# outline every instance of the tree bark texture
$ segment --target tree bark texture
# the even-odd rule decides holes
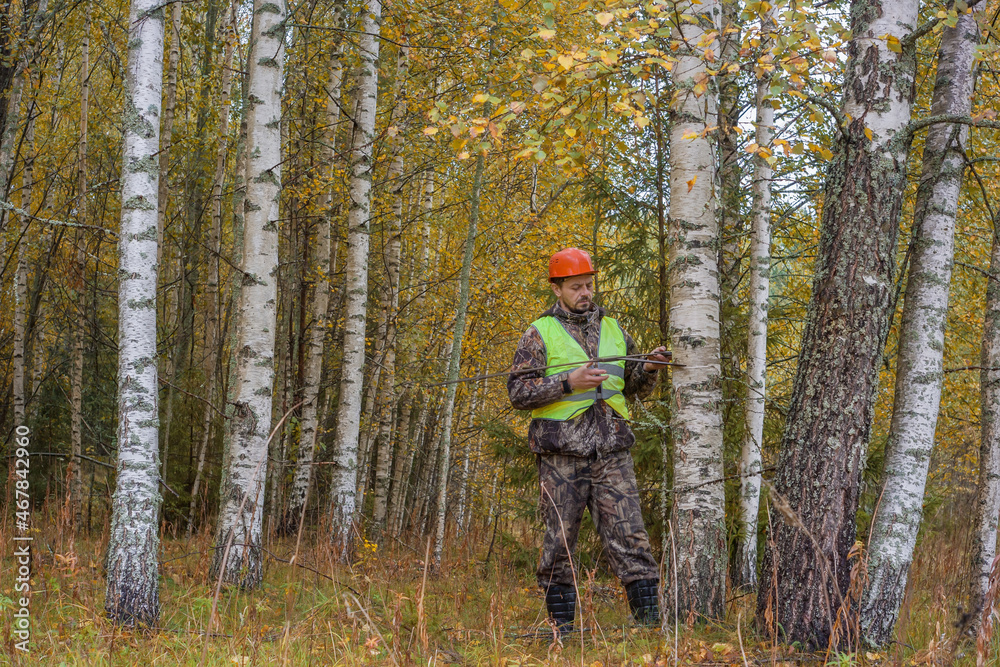
[[[819,649],[855,644],[842,622],[838,636],[831,633],[837,617],[849,612],[852,601],[846,599],[852,569],[847,555],[854,544],[859,481],[869,439],[880,365],[892,307],[898,224],[904,190],[910,140],[906,128],[913,95],[915,60],[912,45],[898,53],[890,48],[888,36],[904,45],[917,20],[916,0],[853,1],[851,12],[852,39],[849,44],[843,103],[844,120],[837,131],[833,160],[828,168],[815,275],[772,495],[771,520],[774,548],[765,551],[761,581],[778,583],[758,593],[757,615],[762,628],[771,633],[780,628],[786,639]]]
[[[247,163],[241,296],[239,304],[233,417],[227,427],[219,522],[210,576],[244,588],[256,588],[262,580],[261,540],[266,467],[272,407],[278,266],[278,234],[281,152],[280,133],[282,76],[284,65],[286,9],[282,1],[255,0],[253,33],[249,62],[247,107]]]
[[[724,618],[727,559],[723,484],[706,482],[724,477],[720,371],[720,301],[718,271],[717,156],[711,137],[704,131],[717,125],[717,92],[714,81],[706,80],[705,65],[701,48],[682,47],[673,71],[675,96],[671,106],[670,147],[670,208],[668,277],[670,292],[670,335],[674,360],[679,364],[673,371],[674,407],[671,424],[674,441],[674,487],[692,489],[675,494],[671,521],[676,539],[676,562],[667,566],[668,577],[677,571],[677,579],[663,588],[678,599],[665,605],[672,612],[676,606],[682,619],[692,612],[713,619]],[[711,32],[719,30],[719,1],[711,0],[684,9],[697,19],[674,28],[688,45],[702,44]],[[718,41],[713,39],[707,47],[718,53]]]
[[[768,316],[768,300],[770,285],[771,190],[773,171],[767,157],[771,152],[774,127],[774,111],[770,98],[771,75],[765,72],[758,81],[756,95],[756,145],[766,150],[768,154],[757,153],[753,160],[754,169],[749,278],[749,307],[748,322],[746,422],[741,451],[740,525],[742,530],[738,564],[734,573],[737,586],[752,590],[757,588],[757,533],[761,480],[763,433],[766,388],[765,381]],[[773,7],[764,19],[763,35],[769,51],[774,23]]]
[[[351,151],[347,245],[345,323],[342,370],[337,417],[338,428],[334,448],[333,478],[331,484],[331,540],[343,557],[349,556],[353,521],[357,505],[358,449],[366,332],[372,171],[372,148],[377,100],[379,38],[381,23],[381,0],[367,0],[358,41],[359,58],[358,97]]]
[[[924,491],[935,436],[943,377],[943,357],[951,276],[953,264],[955,222],[965,163],[964,144],[968,133],[967,126],[943,123],[930,126],[925,142],[921,177],[915,209],[911,255],[900,334],[892,419],[886,450],[884,487],[870,531],[868,561],[868,580],[861,607],[861,626],[865,641],[875,647],[890,643],[904,596],[922,514]],[[975,12],[961,15],[955,28],[944,27],[938,52],[937,74],[930,115],[970,115],[975,76],[974,57],[980,34]]]
[[[155,625],[159,615],[158,578],[158,518],[161,501],[158,485],[158,401],[156,341],[158,171],[154,159],[159,147],[159,116],[161,101],[164,28],[163,6],[152,0],[134,0],[130,7],[128,62],[124,116],[124,161],[122,169],[122,210],[119,234],[118,429],[117,481],[113,497],[107,560],[107,587],[105,609],[112,621],[120,625]]]

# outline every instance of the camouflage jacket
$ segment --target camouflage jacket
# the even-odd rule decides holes
[[[597,401],[582,414],[568,421],[533,419],[529,427],[529,445],[534,453],[557,452],[563,454],[578,456],[602,455],[631,448],[635,440],[628,423],[603,401]],[[543,371],[508,376],[507,387],[510,400],[515,409],[530,410],[555,402],[564,395],[562,381],[568,378],[570,370],[545,377]],[[584,314],[566,311],[558,302],[543,314],[557,317],[568,332],[592,359],[597,356],[600,333],[600,320],[605,311],[595,305]],[[533,325],[522,336],[515,352],[512,370],[546,365],[545,345],[537,329]],[[655,385],[658,373],[644,371],[642,362],[627,361],[625,367],[625,396],[642,398],[650,393]],[[633,339],[625,332],[627,354],[637,353]]]

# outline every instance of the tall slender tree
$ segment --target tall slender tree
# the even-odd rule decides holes
[[[971,625],[978,628],[989,589],[990,576],[996,554],[998,517],[1000,519],[1000,214],[994,213],[990,264],[987,282],[981,355],[980,385],[981,417],[977,496],[972,534],[968,588],[968,606],[971,616]]]
[[[771,520],[774,548],[765,550],[762,581],[778,583],[758,593],[757,620],[769,631],[782,631],[788,640],[814,647],[841,646],[856,639],[849,636],[849,624],[835,622],[838,616],[849,612],[850,551],[855,542],[860,473],[870,434],[880,364],[892,305],[896,244],[910,142],[908,128],[915,70],[915,46],[910,38],[917,20],[917,0],[853,0],[842,113],[838,114],[833,157],[827,172],[815,274],[772,495]],[[831,637],[833,627],[842,632]]]
[[[746,425],[741,448],[741,467],[740,520],[742,531],[738,564],[734,574],[738,584],[749,589],[757,588],[757,532],[761,483],[762,451],[766,386],[765,379],[770,279],[770,250],[771,186],[773,171],[768,159],[772,146],[774,111],[770,98],[771,70],[764,70],[758,79],[756,91],[756,115],[755,142],[758,148],[754,158],[754,169],[749,277],[750,310],[748,319]],[[775,25],[773,6],[762,19],[764,59],[772,60],[770,51]]]
[[[667,568],[668,573],[678,572],[677,580],[664,588],[678,598],[666,605],[671,612],[676,608],[684,619],[689,612],[720,619],[725,614],[726,550],[724,495],[723,484],[714,481],[723,477],[723,440],[720,374],[720,303],[718,270],[717,155],[707,129],[717,126],[717,88],[707,77],[703,48],[718,50],[719,0],[710,0],[684,8],[694,19],[673,27],[681,45],[673,74],[676,92],[671,110],[673,121],[670,126],[670,213],[668,278],[670,289],[670,337],[676,366],[672,379],[675,398],[671,424],[675,448],[673,460],[675,495],[670,526],[676,538],[676,562]]]
[[[886,450],[884,487],[869,538],[868,582],[861,608],[861,626],[867,643],[878,646],[890,643],[904,594],[923,511],[923,496],[937,424],[943,377],[943,358],[953,258],[955,221],[965,165],[965,141],[969,130],[963,125],[942,123],[930,126],[924,146],[921,177],[914,213],[912,250],[901,325],[893,413]],[[975,76],[974,60],[980,32],[976,13],[961,14],[955,27],[943,30],[937,58],[937,73],[931,108],[932,116],[947,115],[968,116],[971,108]]]
[[[159,149],[159,120],[161,100],[164,29],[163,6],[154,0],[132,0],[129,18],[128,63],[124,117],[124,162],[122,170],[122,207],[119,237],[118,439],[117,480],[112,502],[112,515],[108,544],[106,610],[113,622],[125,625],[154,625],[159,617],[158,575],[158,516],[160,507],[158,445],[158,397],[156,340],[158,171],[154,159]]]
[[[209,241],[208,268],[205,289],[205,355],[204,364],[206,401],[203,409],[202,432],[196,456],[197,460],[188,511],[186,531],[189,537],[193,531],[197,505],[201,490],[206,458],[213,430],[214,403],[216,395],[222,344],[219,313],[219,291],[223,204],[223,191],[228,150],[230,118],[232,105],[232,68],[236,42],[235,22],[236,7],[235,2],[227,10],[223,30],[224,48],[218,104],[220,108],[215,167],[211,201],[211,228]]]
[[[293,482],[289,493],[283,528],[288,531],[296,530],[311,480],[320,423],[319,396],[324,346],[327,334],[327,318],[329,307],[331,252],[331,229],[333,210],[332,183],[323,189],[317,208],[321,217],[318,225],[317,242],[314,249],[312,271],[314,284],[311,321],[308,327],[308,343],[306,351],[301,428]],[[336,139],[339,126],[343,69],[343,42],[338,36],[329,63],[329,71],[326,89],[325,139],[321,153],[321,162],[329,167],[328,178],[332,181],[333,171],[336,167]],[[333,28],[343,28],[344,8],[340,3],[334,7]]]
[[[386,282],[383,292],[383,308],[386,320],[386,329],[382,365],[384,369],[382,399],[385,403],[378,427],[378,448],[375,471],[373,523],[379,531],[384,530],[387,516],[389,487],[393,450],[390,436],[393,422],[393,406],[396,402],[396,359],[400,281],[400,257],[403,220],[404,186],[403,127],[406,111],[406,80],[408,76],[409,47],[405,44],[399,48],[394,86],[395,105],[390,122],[396,133],[392,147],[393,157],[388,176],[393,199],[391,221],[385,252]]]
[[[382,6],[380,0],[367,0],[358,41],[360,63],[357,84],[358,103],[354,119],[354,129],[351,149],[346,276],[347,286],[342,371],[337,417],[338,430],[334,445],[334,472],[331,484],[332,527],[331,539],[344,558],[350,555],[351,533],[357,505],[358,448],[367,315],[368,254],[370,239],[372,156],[379,73],[377,63],[379,54]]]
[[[236,373],[232,416],[227,427],[220,514],[210,575],[244,588],[256,588],[262,581],[261,541],[267,452],[271,427],[277,287],[279,198],[281,178],[281,91],[283,82],[286,9],[282,0],[255,0],[248,73],[247,118],[247,163],[241,296],[237,316]]]

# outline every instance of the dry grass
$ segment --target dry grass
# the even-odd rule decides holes
[[[118,632],[103,616],[104,582],[100,565],[105,544],[101,537],[73,542],[54,528],[37,534],[35,541],[32,610],[32,649],[29,656],[16,652],[6,623],[1,661],[22,665],[198,665],[204,650],[208,665],[584,665],[680,665],[823,664],[824,656],[803,656],[762,639],[753,627],[753,595],[732,601],[727,623],[681,626],[676,645],[671,632],[632,627],[620,586],[613,580],[585,572],[581,593],[586,634],[576,633],[558,644],[545,622],[544,605],[529,568],[516,568],[496,557],[484,565],[486,540],[471,539],[448,554],[440,575],[426,577],[422,552],[399,545],[365,550],[352,568],[333,564],[326,549],[312,545],[304,548],[298,562],[311,569],[290,566],[269,556],[263,589],[252,593],[229,589],[220,596],[214,636],[205,637],[214,589],[206,580],[212,540],[204,533],[189,541],[168,538],[163,541],[160,627],[152,632]],[[904,643],[885,653],[827,657],[834,664],[975,664],[975,646],[955,638],[956,594],[963,544],[944,534],[924,541],[915,563],[914,588],[907,601],[899,631]],[[291,541],[268,545],[273,556],[287,559],[295,544]],[[0,556],[10,564],[11,540],[3,539]],[[0,597],[0,606],[13,606],[9,598]]]

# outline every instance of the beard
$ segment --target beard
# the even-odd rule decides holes
[[[590,310],[593,303],[590,298],[586,298],[578,300],[574,303],[570,310],[575,313],[583,313]]]

